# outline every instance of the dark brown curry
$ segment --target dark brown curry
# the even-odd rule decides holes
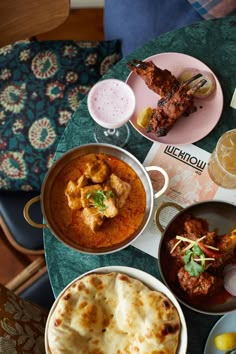
[[[162,260],[163,271],[168,282],[178,296],[190,304],[197,304],[206,303],[215,304],[224,303],[231,295],[224,290],[223,279],[223,269],[229,263],[235,262],[236,258],[236,229],[224,235],[218,235],[215,231],[211,232],[208,229],[208,223],[206,220],[187,214],[178,219],[166,242],[163,247]]]

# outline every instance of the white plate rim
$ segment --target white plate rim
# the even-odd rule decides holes
[[[153,276],[146,272],[135,268],[124,266],[106,266],[104,267],[100,267],[89,271],[82,274],[78,277],[71,281],[59,294],[55,300],[52,306],[48,315],[46,324],[45,329],[45,349],[47,354],[52,354],[48,350],[48,339],[47,337],[49,320],[56,306],[59,299],[68,288],[75,282],[80,279],[89,274],[98,272],[103,273],[118,272],[123,273],[138,280],[139,280],[152,289],[159,291],[165,294],[172,302],[177,309],[180,319],[181,323],[180,346],[176,354],[186,354],[187,351],[188,339],[187,327],[184,315],[179,303],[176,299],[172,292],[159,280]]]
[[[233,311],[223,316],[215,323],[210,332],[206,341],[205,347],[204,350],[204,354],[223,354],[223,352],[217,349],[212,342],[213,338],[220,333],[231,332],[235,331],[236,311]],[[225,324],[229,324],[229,327],[225,326]],[[234,323],[234,327],[230,325]]]
[[[144,59],[141,61],[149,61],[151,60],[155,62],[156,58],[163,56],[178,56],[182,57],[186,59],[194,60],[199,65],[204,67],[203,70],[208,71],[212,73],[215,79],[216,83],[217,93],[219,96],[219,113],[217,117],[211,127],[207,132],[207,133],[202,135],[200,134],[198,138],[191,139],[188,134],[182,134],[185,140],[182,142],[169,141],[168,134],[163,137],[159,137],[153,138],[154,134],[148,133],[143,129],[138,127],[135,123],[137,118],[133,116],[129,121],[135,130],[144,137],[153,142],[157,142],[165,144],[170,144],[174,145],[175,144],[182,145],[191,144],[196,142],[202,139],[212,131],[218,122],[222,114],[224,101],[222,88],[218,79],[214,72],[202,61],[190,55],[178,52],[164,52],[162,53],[155,54]],[[132,87],[129,82],[130,78],[137,74],[130,72],[125,81],[127,83]],[[167,67],[166,69],[173,70]]]

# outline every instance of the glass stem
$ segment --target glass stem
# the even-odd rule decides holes
[[[104,131],[104,135],[107,136],[111,136],[115,134],[116,130],[115,128],[111,128],[113,129],[108,129]]]

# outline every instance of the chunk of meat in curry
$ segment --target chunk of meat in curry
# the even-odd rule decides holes
[[[82,213],[84,220],[85,223],[90,226],[91,230],[94,232],[98,231],[103,222],[103,216],[100,212],[99,214],[95,208],[87,208],[87,207],[83,209]]]
[[[93,203],[93,197],[95,192],[101,190],[101,186],[100,184],[97,184],[93,185],[88,185],[80,189],[81,193],[80,200],[81,198],[81,203],[83,208],[88,207],[90,207]]]
[[[189,215],[188,214],[182,224],[178,226],[177,225],[176,234],[184,237],[184,240],[180,242],[177,238],[171,238],[168,242],[168,248],[175,265],[177,280],[181,288],[189,297],[193,298],[205,296],[212,296],[218,293],[223,287],[223,269],[226,264],[236,260],[236,235],[232,233],[221,235],[217,235],[215,231],[211,232],[208,229],[208,224],[206,220]],[[187,239],[199,242],[198,244],[205,254],[206,259],[205,264],[205,268],[202,273],[197,276],[192,276],[188,271],[184,265],[184,256],[186,251],[189,246]],[[201,242],[197,241],[202,238]]]
[[[131,188],[130,184],[124,181],[123,181],[117,176],[113,173],[110,176],[110,183],[112,188],[115,192],[118,197],[118,207],[120,208],[125,205],[125,203],[127,199]]]
[[[72,181],[69,181],[66,188],[65,193],[65,194],[67,198],[69,207],[72,209],[80,209],[82,205],[81,196],[81,187],[85,186],[88,182],[88,180],[83,174],[76,182]]]
[[[110,173],[110,169],[108,165],[105,161],[101,160],[100,160],[95,157],[93,161],[87,163],[84,173],[84,175],[94,183],[102,183],[107,179],[111,172]]]
[[[103,212],[101,212],[104,216],[108,218],[112,218],[118,215],[119,209],[118,211],[117,201],[117,197],[113,192],[111,188],[108,187],[110,186],[105,186],[104,191],[105,192],[107,197],[106,198],[103,203],[105,206],[105,208]]]
[[[86,164],[83,175],[75,182],[70,180],[67,185],[65,192],[68,202],[69,207],[72,209],[83,209],[82,214],[84,222],[94,232],[98,231],[106,218],[113,218],[118,215],[119,211],[125,204],[131,189],[130,184],[119,178],[116,174],[112,173],[110,168],[104,160],[100,160],[94,155],[91,161]]]

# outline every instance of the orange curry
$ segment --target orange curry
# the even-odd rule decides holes
[[[136,173],[128,164],[113,156],[101,153],[96,154],[88,154],[77,158],[69,162],[60,173],[56,179],[52,189],[51,195],[53,208],[53,217],[57,222],[58,227],[66,236],[74,242],[83,247],[90,248],[100,248],[115,245],[123,242],[132,236],[142,223],[144,217],[146,206],[146,194],[142,182]],[[71,209],[68,204],[68,200],[65,194],[67,186],[70,181],[76,181],[84,174],[86,167],[94,158],[105,162],[109,167],[110,173],[118,176],[121,180],[130,185],[130,191],[124,204],[119,210],[118,214],[114,217],[106,219],[98,230],[94,231],[85,223],[83,215],[83,209],[79,208],[75,209]]]

